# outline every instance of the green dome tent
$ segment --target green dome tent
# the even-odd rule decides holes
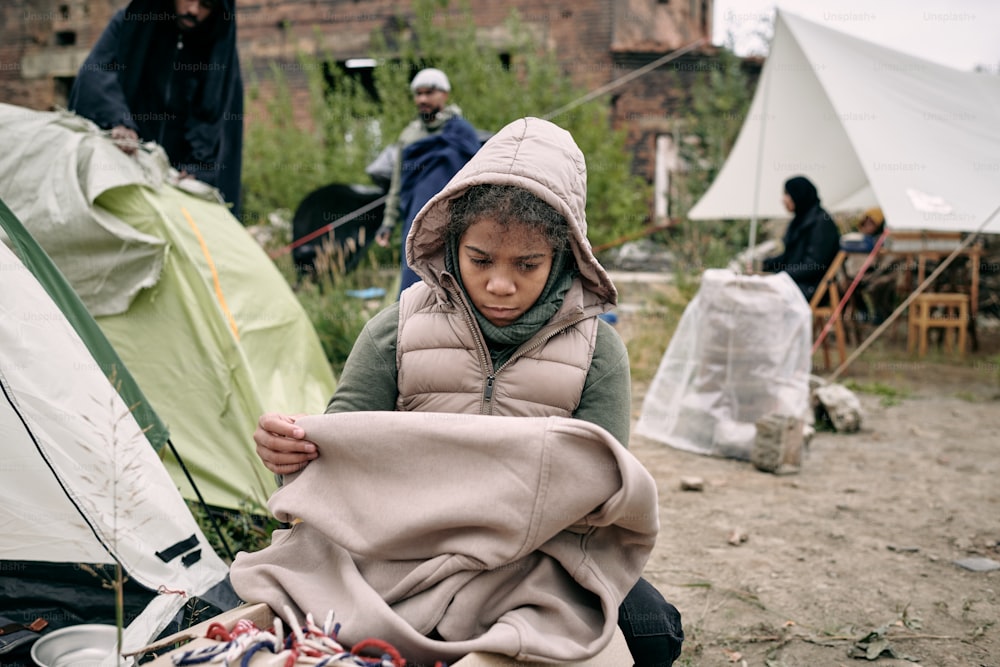
[[[161,148],[149,143],[131,157],[120,151],[90,121],[65,112],[39,112],[0,103],[0,195],[66,277],[129,370],[170,433],[171,440],[209,506],[261,511],[276,482],[256,456],[252,436],[259,414],[271,410],[292,413],[321,413],[336,385],[334,377],[310,321],[283,276],[250,235],[219,200],[214,190],[189,179],[172,185],[172,173]],[[195,494],[171,452],[161,448],[161,458],[184,496],[194,500]],[[165,438],[153,436],[153,446],[161,447]]]

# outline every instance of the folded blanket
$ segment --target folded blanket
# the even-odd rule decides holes
[[[234,590],[247,602],[264,602],[280,614],[287,604],[296,615],[322,618],[332,609],[344,629],[340,639],[349,646],[369,636],[389,641],[411,662],[452,661],[477,650],[537,661],[578,661],[594,656],[607,645],[616,629],[618,607],[640,575],[655,542],[658,526],[656,483],[642,465],[604,429],[584,421],[564,418],[526,418],[403,412],[362,412],[304,417],[298,421],[321,455],[270,497],[269,508],[280,521],[296,522],[290,529],[275,531],[271,546],[254,553],[239,553],[230,570]]]

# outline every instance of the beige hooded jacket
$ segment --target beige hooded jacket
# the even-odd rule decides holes
[[[476,650],[504,654],[521,661],[581,661],[599,653],[616,631],[617,609],[642,572],[658,532],[656,484],[644,467],[608,432],[583,420],[556,417],[526,418],[410,412],[355,412],[301,418],[298,423],[320,450],[320,456],[272,496],[268,508],[282,521],[302,520],[288,530],[275,532],[271,546],[255,553],[239,553],[230,571],[236,593],[246,602],[265,602],[280,615],[287,604],[300,620],[308,611],[321,620],[331,609],[342,626],[340,639],[349,646],[369,636],[392,643],[411,664],[432,664],[436,660],[453,661]]]

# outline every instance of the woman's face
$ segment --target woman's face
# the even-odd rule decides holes
[[[793,213],[795,212],[795,205],[790,195],[787,192],[783,194],[783,202],[784,206],[788,212]]]
[[[466,291],[474,306],[489,322],[500,328],[511,324],[534,305],[544,289],[552,266],[553,250],[546,236],[540,230],[525,224],[500,225],[488,217],[483,217],[469,226],[459,240],[458,251],[459,268]]]

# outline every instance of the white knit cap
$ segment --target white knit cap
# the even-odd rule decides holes
[[[448,79],[444,72],[435,68],[427,68],[418,72],[413,79],[410,84],[411,91],[415,91],[420,88],[432,88],[446,92],[450,92],[451,87]]]

